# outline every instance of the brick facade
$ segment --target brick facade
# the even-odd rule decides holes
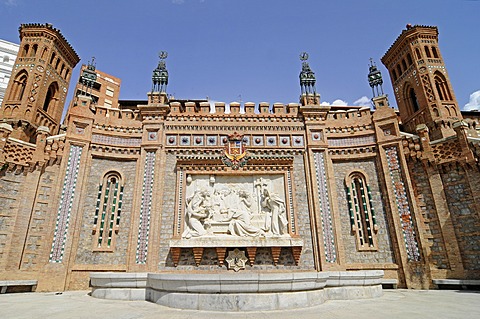
[[[54,116],[48,122],[24,117],[25,126],[17,126],[19,114],[4,114],[0,129],[0,279],[39,279],[38,290],[86,289],[90,271],[147,272],[229,272],[225,258],[234,247],[242,250],[248,260],[244,271],[333,271],[381,269],[387,278],[397,279],[401,288],[432,288],[432,278],[479,278],[480,188],[478,118],[436,118],[437,106],[427,101],[431,86],[424,86],[425,92],[418,91],[421,117],[412,118],[410,105],[400,105],[401,122],[385,96],[374,97],[375,112],[367,108],[322,106],[317,95],[306,90],[299,103],[279,104],[229,103],[230,113],[224,103],[216,103],[212,114],[209,100],[169,100],[165,92],[150,92],[146,101],[119,101],[117,85],[110,105],[101,105],[86,92],[74,97],[65,119],[66,131],[60,130]],[[184,237],[189,199],[195,190],[192,179],[209,187],[230,185],[230,190],[252,190],[254,207],[250,212],[260,224],[271,211],[263,209],[260,190],[269,183],[285,213],[285,234],[274,234],[262,229],[263,237],[244,237],[227,234],[193,238]],[[404,36],[435,36],[430,27],[416,27],[403,32],[383,60],[391,71],[407,52]],[[21,32],[35,28],[41,30],[39,37],[55,37],[54,48],[63,47],[68,68],[76,63],[76,55],[61,34],[49,25],[26,25]],[[13,82],[7,91],[7,105],[16,103],[27,109],[39,105],[22,100],[16,101]],[[417,59],[413,57],[412,67],[394,81],[393,86],[406,85]],[[98,71],[102,79],[109,78],[120,84],[120,80]],[[59,73],[67,83],[70,75],[60,68]],[[439,100],[454,111],[457,104]],[[27,36],[20,46],[36,42]],[[217,220],[217,228],[226,227],[225,222]],[[49,64],[40,57],[39,65]],[[236,146],[239,153],[228,153]]]

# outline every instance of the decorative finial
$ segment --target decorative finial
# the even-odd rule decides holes
[[[316,81],[315,74],[311,69],[307,61],[307,60],[309,56],[307,52],[302,52],[300,55],[300,59],[302,62],[302,70],[299,75],[302,95],[314,95],[316,94],[315,89],[315,83]]]
[[[82,85],[82,86],[81,90],[83,95],[90,96],[92,91],[93,86],[97,79],[96,67],[95,62],[95,57],[92,57],[91,61],[88,62],[86,68],[84,68],[82,72],[80,77]]]
[[[168,84],[168,72],[166,68],[166,65],[165,60],[168,56],[168,53],[165,51],[161,51],[157,54],[160,60],[157,67],[153,72],[152,79],[153,84],[152,87],[152,92],[166,92],[166,88]]]
[[[370,58],[369,72],[368,77],[369,85],[370,85],[372,89],[373,97],[379,96],[385,94],[383,93],[383,89],[382,87],[383,81],[381,73],[377,68],[372,58]]]
[[[167,58],[168,57],[168,53],[165,51],[160,51],[158,55],[161,60],[163,60]]]

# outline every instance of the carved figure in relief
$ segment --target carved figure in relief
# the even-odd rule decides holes
[[[228,209],[227,214],[227,218],[222,221],[229,222],[228,231],[231,235],[242,236],[249,236],[253,237],[257,236],[264,235],[264,231],[256,227],[251,223],[251,218],[252,218],[250,209],[252,202],[249,193],[243,190],[239,190],[238,195],[240,200],[240,204],[238,208],[232,208]]]
[[[186,203],[185,224],[186,226],[182,237],[186,238],[197,237],[205,235],[208,231],[204,228],[209,222],[213,213],[213,212],[210,200],[210,196],[208,192],[201,190],[196,190],[193,195],[193,196],[187,199]]]
[[[277,235],[282,235],[286,234],[288,222],[286,216],[285,203],[280,196],[270,191],[267,187],[263,187],[262,198],[262,206],[269,210],[266,215],[265,219],[265,223],[264,230],[267,232],[271,231],[272,234]]]

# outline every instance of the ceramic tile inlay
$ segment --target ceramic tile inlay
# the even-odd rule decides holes
[[[152,151],[147,151],[146,155],[144,173],[143,179],[142,194],[140,214],[139,230],[138,237],[136,256],[136,264],[145,264],[146,262],[148,245],[148,239],[150,223],[150,216],[152,200],[152,196],[154,179],[155,157],[156,153]]]
[[[324,152],[314,152],[314,156],[315,168],[318,192],[318,196],[322,225],[324,240],[325,257],[327,262],[336,262],[336,253],[334,236],[329,201],[329,195],[327,185],[327,180],[325,170],[324,156]]]
[[[54,236],[49,261],[51,262],[58,263],[62,262],[69,224],[70,217],[75,191],[81,154],[83,148],[79,146],[71,145],[63,186],[62,193],[58,210]]]
[[[402,177],[402,172],[396,147],[389,147],[385,149],[387,158],[389,171],[399,214],[403,234],[407,252],[407,257],[409,261],[420,261],[420,256],[413,223],[407,194]]]

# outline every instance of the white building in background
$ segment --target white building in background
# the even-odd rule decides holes
[[[0,105],[2,104],[4,96],[11,74],[19,49],[19,44],[13,43],[0,39]]]

